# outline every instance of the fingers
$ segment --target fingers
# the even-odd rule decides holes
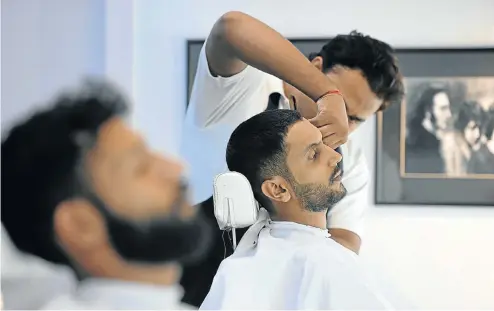
[[[346,144],[346,139],[344,140],[339,140],[335,142],[330,145],[328,145],[330,148],[335,149],[344,144],[345,142]]]
[[[325,126],[323,125],[327,124],[327,120],[326,122],[323,117],[322,119],[320,116],[320,113],[313,118],[308,120],[311,124],[319,128],[320,127]]]
[[[342,137],[341,135],[337,135],[338,126],[336,125],[330,124],[332,125],[325,125],[318,128],[323,136],[323,140],[324,144],[334,149],[343,144],[347,141],[347,137]]]
[[[333,124],[330,124],[326,125],[318,127],[323,137],[323,139],[331,136],[336,134],[337,132],[337,126]]]
[[[335,149],[341,145],[345,143],[345,141],[337,138],[334,135],[325,139],[323,139],[323,143],[329,147],[333,149]]]
[[[332,146],[335,146],[338,140],[335,140],[335,138],[332,138],[330,137],[328,138],[323,139],[323,143],[329,147],[333,149],[336,148]]]

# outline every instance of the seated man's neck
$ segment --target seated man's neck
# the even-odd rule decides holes
[[[323,229],[327,229],[327,216],[326,218],[327,211],[319,212],[311,212],[299,206],[288,206],[288,204],[277,209],[278,211],[276,215],[272,219],[278,221],[286,221],[293,222],[305,225]]]

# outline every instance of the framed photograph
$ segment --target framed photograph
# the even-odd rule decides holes
[[[494,47],[483,49],[397,49],[396,53],[404,76],[407,92],[406,100],[400,105],[393,106],[384,112],[377,115],[377,143],[375,197],[375,204],[468,205],[481,205],[494,206],[494,139],[493,135],[494,87]],[[191,93],[200,51],[204,43],[204,39],[187,41],[187,104]],[[305,56],[318,51],[330,38],[310,38],[306,39],[289,39]]]
[[[414,49],[398,50],[398,59],[405,79],[406,97],[402,104],[391,107],[377,116],[377,143],[375,197],[375,204],[466,205],[477,205],[494,206],[494,49]]]

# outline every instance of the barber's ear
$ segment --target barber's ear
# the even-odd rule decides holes
[[[282,177],[277,176],[265,181],[261,186],[262,193],[271,200],[286,203],[291,199],[291,195],[286,182]]]
[[[313,65],[321,71],[322,71],[323,65],[323,58],[320,56],[315,57],[312,61],[311,61]]]
[[[54,217],[54,230],[59,241],[66,250],[70,252],[79,252],[100,246],[100,244],[105,242],[106,236],[106,229],[103,217],[92,204],[85,200],[77,199],[76,200],[64,201],[57,206]]]

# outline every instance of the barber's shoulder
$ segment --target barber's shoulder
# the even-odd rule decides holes
[[[232,32],[228,31],[232,24],[238,17],[238,12],[227,12],[216,21],[206,41],[205,46],[206,58],[207,56],[210,71],[213,76],[231,77],[243,71],[247,66],[236,54],[229,43],[229,37],[227,34]]]
[[[200,53],[189,102],[189,108],[187,111],[187,120],[193,121],[194,126],[205,127],[218,123],[225,119],[232,121],[232,117],[240,118],[248,112],[252,110],[252,105],[262,105],[263,101],[256,100],[260,93],[266,83],[268,74],[250,66],[245,67],[242,71],[228,77],[216,76],[211,71],[211,66],[208,62],[204,45]]]

